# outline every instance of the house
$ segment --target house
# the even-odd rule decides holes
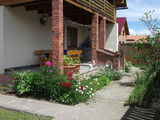
[[[120,44],[124,42],[125,40],[126,42],[127,37],[129,34],[129,30],[127,20],[125,17],[119,17],[118,19],[117,17],[117,22],[119,27],[118,27],[119,41]]]
[[[33,53],[37,50],[52,50],[52,60],[53,64],[58,65],[63,73],[63,62],[64,50],[67,50],[71,48],[81,49],[84,45],[83,44],[89,43],[90,45],[88,49],[92,61],[95,61],[95,65],[101,64],[105,64],[109,62],[116,63],[115,59],[117,56],[116,52],[118,51],[118,27],[116,23],[116,9],[126,7],[126,0],[87,0],[1,0],[0,3],[0,68],[0,73],[4,73],[5,69],[26,66],[35,65],[39,63],[39,58]]]
[[[133,44],[142,39],[144,39],[148,36],[144,35],[129,35],[129,37],[128,35],[124,44]]]

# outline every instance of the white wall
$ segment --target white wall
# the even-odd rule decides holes
[[[3,59],[4,57],[3,50],[3,7],[0,7],[0,73],[1,75],[4,71],[4,64],[3,61],[4,63]]]
[[[40,16],[38,15],[36,11],[27,12],[24,7],[15,8],[7,7],[4,10],[4,62],[5,60],[4,64],[5,68],[9,68],[21,66],[31,65],[38,64],[38,57],[35,55],[34,54],[35,50],[46,49],[46,50],[51,49],[51,26],[41,26],[39,20]]]
[[[107,35],[106,40],[106,45],[105,49],[110,50],[114,52],[117,52],[118,50],[118,24],[110,23],[108,24],[107,25],[107,29],[106,30],[107,34],[105,35]]]
[[[65,26],[65,44],[64,48],[67,49],[67,26],[76,27],[78,30],[78,44],[77,42],[78,46],[78,47],[85,41],[88,36],[90,36],[91,39],[91,31],[90,27],[86,26],[82,26],[78,24],[77,25],[74,21],[73,23],[69,20],[65,20],[65,24],[64,22]]]

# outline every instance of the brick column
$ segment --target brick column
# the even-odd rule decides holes
[[[92,56],[91,54],[92,61],[95,61],[96,66],[97,64],[97,55],[98,43],[98,39],[99,35],[98,37],[99,32],[98,34],[99,30],[99,15],[98,14],[94,14],[92,20]]]
[[[53,65],[58,65],[61,70],[62,74],[63,72],[63,55],[64,57],[63,52],[63,0],[52,0],[52,55],[53,53],[52,58]]]
[[[104,49],[105,48],[106,36],[106,18],[102,18],[100,22],[100,37],[99,35],[100,41],[100,49]]]

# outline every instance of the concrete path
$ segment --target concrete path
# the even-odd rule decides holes
[[[125,102],[128,98],[133,88],[129,86],[125,86],[125,83],[133,82],[135,79],[135,71],[139,71],[137,70],[139,69],[133,68],[131,73],[130,74],[126,74],[120,81],[112,82],[109,86],[102,90],[98,92],[97,93],[95,97],[86,104],[79,104],[75,106],[71,106],[61,105],[60,104],[43,101],[34,100],[22,98],[18,98],[13,96],[0,95],[0,106],[6,108],[23,111],[35,114],[48,116],[52,116],[57,120],[120,120],[123,115],[124,115],[128,108],[123,106]]]

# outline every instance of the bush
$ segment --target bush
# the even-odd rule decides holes
[[[105,73],[105,77],[106,76],[113,80],[119,80],[123,77],[122,73],[116,70],[104,69],[103,72],[104,75]]]
[[[126,73],[130,72],[130,71],[132,67],[132,63],[129,61],[125,61],[125,72],[128,72]]]
[[[154,75],[153,75],[148,78],[146,77],[148,77],[147,73],[144,73],[140,75],[138,73],[137,76],[137,80],[135,84],[134,85],[134,90],[132,92],[130,97],[126,103],[126,105],[141,105],[145,97],[147,91],[152,87],[153,83],[153,79]]]
[[[85,78],[84,79],[80,81],[81,80],[77,77],[74,78],[72,72],[68,72],[68,74],[66,75],[62,75],[57,67],[52,67],[51,63],[47,63],[46,66],[41,67],[39,71],[35,72],[30,71],[24,72],[13,72],[12,75],[14,84],[13,89],[19,97],[20,96],[30,96],[35,98],[44,99],[51,101],[55,101],[64,104],[74,105],[79,103],[81,102],[85,102],[94,96],[95,92],[100,89],[107,85],[112,81],[110,80],[116,80],[121,78],[122,74],[117,71],[110,70],[106,69],[101,70],[95,74]]]

